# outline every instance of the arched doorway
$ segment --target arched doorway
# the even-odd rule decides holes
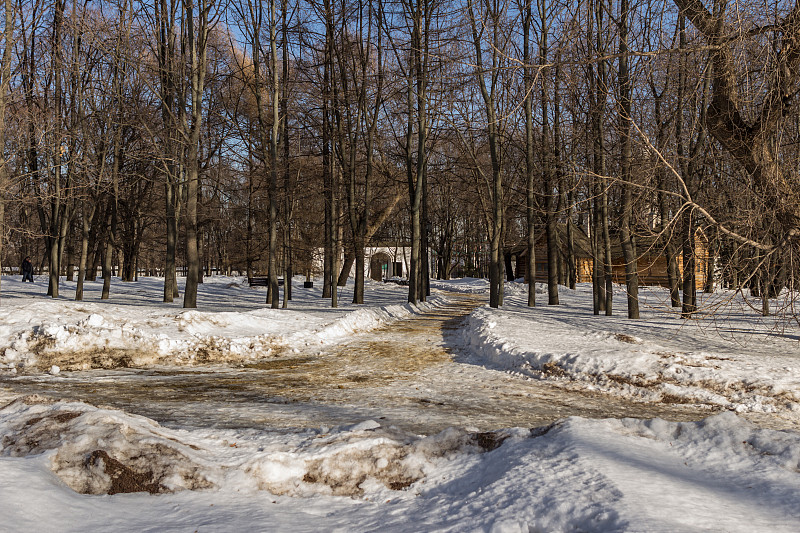
[[[371,257],[370,264],[370,278],[374,280],[379,281],[389,276],[389,264],[391,259],[388,254],[381,252],[377,252]]]

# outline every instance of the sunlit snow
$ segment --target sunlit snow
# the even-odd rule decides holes
[[[540,427],[478,429],[458,425],[423,436],[373,416],[350,424],[221,426],[215,423],[225,397],[191,404],[195,421],[166,423],[120,410],[49,395],[22,395],[14,384],[35,381],[41,388],[73,382],[100,387],[133,368],[196,369],[204,379],[234,374],[242,363],[312,357],[322,349],[359,336],[377,341],[380,328],[445,304],[451,296],[438,290],[425,306],[405,304],[405,287],[369,282],[365,307],[349,305],[348,287],[335,311],[313,290],[297,288],[289,310],[266,309],[264,290],[248,288],[242,278],[211,277],[201,286],[198,311],[160,302],[160,279],[113,284],[111,300],[99,301],[99,283],[88,284],[85,302],[45,298],[46,280],[24,286],[15,278],[3,278],[0,326],[0,512],[3,531],[596,531],[795,531],[800,527],[800,433],[792,429],[800,426],[800,346],[796,327],[760,317],[734,296],[710,318],[686,321],[660,307],[664,294],[658,289],[644,290],[645,310],[642,321],[592,316],[590,287],[561,291],[562,306],[527,309],[523,284],[507,284],[504,308],[478,307],[456,333],[455,360],[429,375],[427,395],[434,398],[456,380],[493,380],[499,370],[515,395],[538,383],[562,387],[566,395],[588,388],[644,404],[692,403],[710,416],[693,423],[663,420],[564,418]],[[482,279],[434,283],[434,288],[482,296],[488,288]],[[398,417],[418,415],[399,403],[384,406]],[[65,281],[61,295],[71,296],[70,283]],[[142,392],[140,403],[155,401]],[[132,376],[146,385],[145,373]]]

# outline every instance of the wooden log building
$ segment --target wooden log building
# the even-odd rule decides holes
[[[639,279],[639,285],[668,286],[667,261],[665,254],[665,241],[657,235],[637,235],[635,241]],[[589,237],[579,228],[573,225],[573,237],[576,268],[576,278],[578,283],[592,281],[593,259]],[[705,286],[708,268],[709,254],[708,239],[702,230],[698,228],[695,239],[696,255],[695,271],[696,275],[696,289],[701,290]],[[513,267],[514,277],[527,279],[527,246],[518,243],[505,248],[506,268]],[[612,273],[613,281],[620,284],[625,282],[625,263],[619,237],[612,235]],[[536,282],[546,282],[548,275],[546,236],[542,230],[537,242],[535,250],[536,258]],[[567,234],[566,225],[562,224],[557,227],[559,242],[559,267],[566,277],[566,250]],[[679,246],[677,259],[679,274],[683,274],[683,257]]]

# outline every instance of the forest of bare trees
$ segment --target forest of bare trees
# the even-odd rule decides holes
[[[39,272],[49,273],[49,295],[59,297],[59,279],[76,280],[75,299],[83,299],[83,281],[103,277],[103,298],[110,297],[111,277],[164,276],[164,302],[181,296],[185,307],[197,307],[197,288],[207,274],[239,272],[270,277],[267,304],[289,306],[291,283],[281,292],[277,280],[295,275],[323,276],[323,295],[336,305],[337,286],[355,274],[354,303],[364,303],[365,248],[379,242],[409,247],[409,302],[425,301],[431,277],[479,276],[491,279],[490,305],[502,306],[504,281],[546,272],[547,304],[559,304],[559,285],[575,287],[584,264],[594,289],[594,314],[613,314],[613,284],[625,284],[627,317],[638,318],[641,258],[662,258],[672,304],[688,317],[698,310],[697,291],[744,289],[770,311],[769,299],[800,288],[800,1],[650,0],[465,0],[122,0],[71,2],[64,0],[3,0],[0,81],[0,260],[4,272],[15,271],[24,256],[31,256]],[[540,305],[531,282],[528,305]],[[184,294],[178,292],[177,276],[186,275]],[[703,285],[694,279],[701,263]]]

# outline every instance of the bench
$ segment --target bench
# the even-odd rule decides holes
[[[254,287],[258,286],[265,287],[269,286],[269,282],[270,278],[267,276],[255,276],[249,279],[249,286]],[[278,286],[284,286],[284,278],[278,278]]]

